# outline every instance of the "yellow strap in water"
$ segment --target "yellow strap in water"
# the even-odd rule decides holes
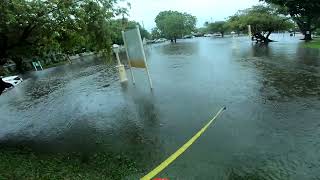
[[[226,108],[227,107],[222,107],[217,113],[203,128],[181,147],[174,153],[163,162],[159,165],[153,170],[139,180],[149,180],[151,179],[159,173],[175,160],[177,158],[187,149],[197,140],[210,125]]]

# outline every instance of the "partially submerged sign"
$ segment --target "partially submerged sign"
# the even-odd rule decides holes
[[[127,31],[123,33],[123,37],[126,45],[128,57],[129,57],[129,62],[131,66],[131,67],[142,68],[146,68],[146,64],[144,54],[144,50],[145,49],[141,48],[141,39],[139,31],[140,30],[136,28]],[[139,32],[139,37],[138,35]]]
[[[42,71],[43,69],[40,61],[35,61],[37,62],[32,62],[32,64],[36,71],[38,71],[38,68],[36,67],[40,67]]]
[[[150,87],[152,90],[152,83],[150,75],[146,61],[146,58],[143,45],[141,38],[139,27],[138,26],[134,29],[132,29],[124,32],[123,30],[122,33],[124,43],[126,50],[127,56],[129,63],[130,68],[132,77],[133,79],[133,83],[135,83],[134,81],[134,77],[132,72],[131,67],[140,68],[145,68],[149,79]]]

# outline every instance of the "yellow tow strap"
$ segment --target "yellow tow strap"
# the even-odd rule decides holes
[[[174,153],[159,165],[154,169],[146,175],[139,180],[149,180],[151,179],[159,173],[175,160],[177,158],[187,149],[197,140],[210,125],[226,108],[227,107],[222,107],[217,113],[202,129],[198,132],[188,141]]]

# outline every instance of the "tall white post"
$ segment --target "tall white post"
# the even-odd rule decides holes
[[[121,64],[118,52],[114,53],[116,54],[116,57],[118,65],[122,65]]]
[[[153,90],[153,86],[150,74],[148,68],[147,61],[146,63],[146,58],[143,45],[141,38],[139,27],[140,26],[136,26],[138,35],[139,38],[138,38],[140,42],[140,44],[142,51],[143,56],[146,68],[146,70],[148,77],[151,90],[152,88]]]
[[[251,25],[248,25],[248,34],[251,39],[252,35]]]
[[[38,71],[36,66],[34,61],[33,63],[32,61],[32,64],[35,69],[35,71]]]
[[[124,31],[122,31],[122,35],[124,43],[126,54],[127,58],[130,71],[132,79],[133,84],[135,85],[135,80],[132,69],[130,62],[128,53],[127,49],[127,45],[125,40]]]
[[[43,68],[40,61],[38,61],[38,65],[40,66],[41,70],[43,70]]]
[[[119,57],[119,53],[120,49],[119,50],[119,45],[115,44],[113,46],[113,50],[116,55],[117,62],[118,64],[117,66],[119,74],[120,82],[122,83],[127,81],[127,78],[125,69],[123,63],[122,65]]]
[[[72,62],[69,56],[70,55],[65,55],[67,56],[67,60],[68,60],[71,65],[72,63]]]

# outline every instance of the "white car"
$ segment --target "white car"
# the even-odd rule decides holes
[[[204,37],[212,37],[214,35],[210,34],[204,34]]]
[[[2,77],[2,80],[5,82],[12,84],[14,86],[15,86],[21,83],[23,80],[21,77],[17,76],[10,76],[8,77]]]
[[[167,39],[163,38],[159,38],[161,39],[158,39],[154,42],[158,43],[161,43],[167,41]]]

